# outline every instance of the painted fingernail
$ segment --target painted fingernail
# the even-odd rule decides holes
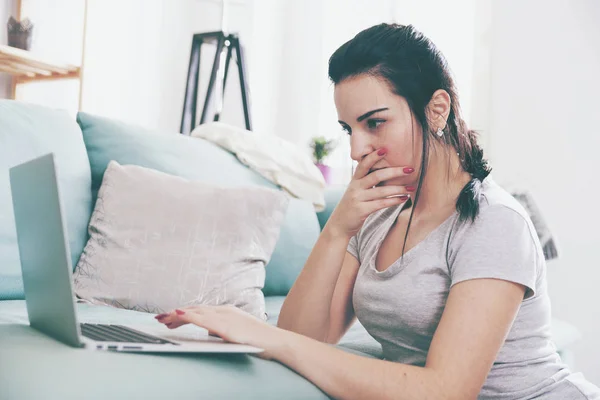
[[[380,149],[379,149],[377,153],[379,157],[380,156],[384,156],[387,152],[387,149],[386,148],[382,148]]]
[[[166,317],[168,315],[166,314],[160,314],[154,317],[157,319],[161,319]]]
[[[409,196],[405,195],[401,195],[400,197],[399,195],[400,200],[404,201],[408,200]]]
[[[410,167],[405,167],[403,170],[403,172],[408,174],[409,173],[415,172],[414,171],[414,169]]]
[[[407,186],[405,187],[407,191],[411,192],[415,191],[415,187],[411,186]]]
[[[184,311],[177,309],[174,311],[179,315],[184,315],[185,313]]]

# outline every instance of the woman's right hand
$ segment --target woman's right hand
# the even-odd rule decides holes
[[[386,155],[386,149],[380,149],[369,154],[359,162],[353,177],[341,199],[327,222],[327,228],[336,234],[345,236],[349,239],[359,231],[368,216],[378,210],[400,204],[406,201],[410,192],[406,190],[406,186],[376,186],[381,182],[409,175],[415,170],[409,167],[389,167],[371,171],[372,167]]]

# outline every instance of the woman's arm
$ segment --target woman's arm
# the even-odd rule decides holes
[[[278,322],[278,327],[301,334],[320,341],[328,340],[331,324],[332,303],[336,305],[335,325],[332,330],[337,333],[333,337],[341,336],[338,332],[345,331],[343,319],[337,316],[341,309],[340,304],[347,305],[349,301],[347,296],[352,291],[347,288],[353,286],[352,271],[358,269],[358,261],[346,251],[349,241],[347,236],[337,234],[331,229],[326,226],[321,234],[302,271],[287,296],[282,307]],[[343,269],[344,273],[340,274]]]
[[[357,260],[346,251],[351,238],[356,235],[369,215],[376,211],[403,203],[407,192],[405,186],[390,186],[376,187],[380,182],[411,174],[402,168],[396,167],[385,168],[370,172],[371,168],[386,155],[386,149],[381,149],[371,153],[361,160],[346,191],[327,222],[302,271],[287,296],[281,310],[278,323],[279,327],[322,341],[337,342],[355,318],[351,305],[351,294],[359,264]]]
[[[157,316],[158,320],[172,329],[187,323],[193,323],[215,333],[227,341],[252,345],[265,349],[261,356],[274,359],[286,365],[311,381],[331,397],[343,399],[456,400],[476,399],[518,311],[525,292],[525,287],[519,284],[497,279],[474,279],[459,283],[452,287],[440,322],[432,340],[425,367],[419,367],[358,356],[299,334],[272,326],[234,307],[196,306]]]
[[[334,292],[330,310],[330,321],[327,336],[324,342],[336,345],[356,320],[353,304],[353,291],[360,265],[358,260],[350,253],[346,253],[345,258]]]
[[[418,367],[357,356],[287,331],[285,337],[270,353],[273,358],[295,370],[310,380],[332,397],[343,399],[362,399],[366,398],[420,400],[428,399],[443,400],[476,399],[519,309],[525,289],[522,285],[494,279],[481,279],[467,281],[457,284],[451,289],[443,315],[430,347],[425,367]]]

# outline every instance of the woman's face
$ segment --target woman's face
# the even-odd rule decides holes
[[[414,184],[419,171],[422,142],[420,125],[415,120],[405,99],[393,93],[387,82],[380,78],[364,74],[355,77],[347,78],[335,86],[334,97],[340,125],[350,135],[351,153],[351,159],[359,162],[370,153],[385,147],[388,155],[374,165],[372,170],[388,167],[412,167],[416,172],[410,175],[411,182],[407,182],[407,178],[398,178],[383,182],[384,185],[401,185]]]

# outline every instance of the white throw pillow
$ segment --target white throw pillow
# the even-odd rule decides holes
[[[234,305],[260,318],[265,319],[265,304],[262,290],[265,279],[265,268],[275,247],[289,199],[282,191],[259,187],[224,188],[188,180],[146,168],[132,165],[123,166],[112,160],[106,170],[89,226],[90,238],[74,272],[74,288],[77,296],[93,303],[154,313],[161,313],[175,308],[199,304],[216,305]]]

